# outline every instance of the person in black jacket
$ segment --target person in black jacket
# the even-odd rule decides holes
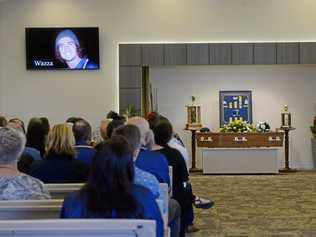
[[[171,123],[167,119],[163,119],[154,124],[153,129],[155,141],[156,144],[153,147],[153,149],[163,154],[166,158],[169,166],[172,166],[173,170],[173,198],[177,200],[181,207],[181,233],[185,232],[193,232],[197,230],[193,224],[194,219],[193,204],[199,208],[208,208],[212,207],[214,203],[212,201],[200,198],[193,195],[191,185],[189,181],[189,174],[184,160],[181,154],[177,149],[171,148],[168,144],[173,134],[173,129]]]

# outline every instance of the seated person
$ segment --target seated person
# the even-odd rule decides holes
[[[0,116],[0,127],[4,127],[7,126],[7,122],[8,123],[6,118],[4,116]]]
[[[186,189],[186,185],[189,180],[189,175],[186,167],[185,162],[180,153],[175,149],[171,148],[167,145],[172,135],[172,128],[170,129],[171,125],[166,121],[162,121],[157,123],[153,129],[156,145],[152,148],[155,150],[162,153],[167,159],[169,166],[172,166],[173,170],[173,188],[172,192],[173,194],[173,198],[177,200],[181,207],[181,234],[183,235],[188,226],[193,225],[193,221],[194,219],[192,203],[193,201],[192,196]]]
[[[24,173],[28,173],[30,169],[31,166],[35,160],[41,160],[42,158],[39,151],[37,149],[30,147],[25,147],[23,152],[18,162],[18,170]],[[17,118],[13,118],[15,119],[10,119],[7,126],[8,127],[16,129],[22,133],[25,134],[25,130],[23,121]]]
[[[34,155],[34,159],[37,160],[36,155],[37,151],[39,151],[42,158],[44,156],[45,152],[45,145],[47,138],[48,133],[49,131],[47,128],[47,124],[40,118],[33,117],[30,121],[27,128],[26,137],[27,141],[26,142],[26,153],[32,156]]]
[[[114,135],[120,135],[127,139],[132,151],[134,152],[134,160],[139,158],[140,148],[141,134],[138,128],[134,125],[128,124],[130,125],[121,126],[115,130]],[[169,205],[168,216],[169,222],[168,224],[171,230],[171,237],[179,237],[184,235],[180,235],[180,216],[181,210],[178,202],[173,199],[169,199]],[[135,177],[135,182],[146,187],[151,187],[149,178],[143,177],[145,178],[140,179],[141,177],[138,172],[142,169],[138,169],[135,165],[136,171],[135,169],[136,175],[140,176],[140,178]],[[138,117],[134,117],[133,121],[144,122]],[[160,165],[157,161],[153,164]],[[168,180],[169,182],[169,175],[167,172]],[[158,162],[160,157],[158,156]],[[146,183],[145,180],[149,180]],[[144,119],[145,123],[147,121]],[[152,175],[152,180],[154,177]],[[167,169],[168,171],[168,164]],[[152,151],[147,151],[150,152]]]
[[[70,194],[64,201],[61,213],[61,218],[116,218],[139,219],[151,219],[156,221],[156,237],[163,237],[163,221],[158,207],[154,197],[150,191],[144,187],[134,183],[134,172],[133,155],[126,140],[120,136],[114,136],[113,138],[101,143],[97,146],[97,150],[95,158],[92,163],[90,175],[87,183],[80,191]]]
[[[127,124],[131,124],[136,126],[139,130],[141,135],[141,148],[138,156],[135,161],[135,165],[139,168],[144,170],[152,174],[157,178],[160,183],[166,183],[170,186],[170,181],[168,163],[164,155],[158,152],[151,151],[151,147],[153,142],[153,134],[149,127],[148,122],[144,118],[140,117],[133,117],[128,119]]]
[[[72,117],[67,118],[66,123],[72,124],[72,125],[76,122],[80,120],[82,120],[82,118],[80,117],[70,116]]]
[[[92,130],[90,125],[86,120],[82,119],[77,121],[73,124],[72,130],[75,138],[76,144],[74,147],[76,151],[76,158],[84,163],[89,167],[90,167],[92,160],[95,155],[95,149],[90,145],[91,141],[91,136]]]
[[[140,133],[137,127],[133,125],[124,125],[115,129],[113,135],[111,136],[115,136],[117,135],[122,136],[128,141],[131,151],[132,149],[133,155],[133,160],[134,162],[137,157],[140,149]],[[159,183],[155,176],[135,166],[135,184],[143,185],[151,191],[155,198],[159,198]]]
[[[113,131],[117,128],[125,124],[126,120],[124,119],[114,119],[110,122],[109,122],[106,128],[106,136],[107,138],[111,138]]]
[[[0,130],[0,200],[15,200],[38,199],[49,199],[50,195],[44,186],[42,182],[37,179],[22,173],[20,173],[17,167],[17,162],[19,158],[23,151],[25,144],[25,137],[22,133],[15,129],[7,127],[1,127]]]
[[[109,124],[112,120],[113,119],[104,119],[106,120],[102,120],[100,124],[100,128],[99,129],[100,135],[103,141],[109,138],[107,135],[107,128]]]
[[[168,144],[172,136],[173,132],[172,126],[168,120],[164,119],[155,124],[153,128],[156,145],[155,145],[153,149],[164,154],[168,161],[169,166],[172,166],[173,170],[173,197],[179,202],[182,211],[181,215],[181,219],[182,231],[187,230],[185,231],[190,232],[194,229],[193,224],[194,217],[193,208],[194,203],[196,207],[203,208],[208,208],[212,207],[214,203],[211,201],[194,196],[192,192],[191,186],[189,182],[189,174],[187,170],[185,162],[181,154],[177,149],[171,148]]]
[[[188,170],[189,164],[189,158],[187,149],[185,147],[183,142],[178,134],[173,132],[173,134],[169,142],[168,141],[168,146],[170,146],[170,147],[178,150],[181,154],[185,161]],[[151,112],[147,115],[147,119],[150,125],[150,127],[152,130],[155,124],[156,123],[162,120],[168,120],[167,118],[161,115],[156,112]]]
[[[88,168],[85,164],[80,161],[75,159],[75,151],[73,147],[75,144],[75,140],[71,128],[66,124],[59,124],[55,125],[49,133],[48,138],[46,152],[45,156],[43,160],[34,162],[31,167],[30,175],[37,178],[41,180],[45,183],[81,183],[87,181],[88,172]]]
[[[113,111],[111,111],[107,114],[106,119],[101,120],[100,126],[96,128],[93,133],[93,140],[94,144],[97,144],[109,138],[108,134],[111,135],[113,128],[117,127],[124,124],[126,122],[126,118]],[[108,129],[108,125],[114,120],[118,120],[118,122],[114,122],[114,124],[112,123]]]
[[[10,127],[15,128],[21,130],[21,131],[24,135],[26,132],[24,123],[21,119],[17,118],[13,118],[9,120],[8,125]]]

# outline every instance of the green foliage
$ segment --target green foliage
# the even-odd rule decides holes
[[[240,120],[236,120],[232,122],[231,122],[220,129],[220,132],[227,133],[241,133],[256,132],[256,128],[252,125]]]
[[[137,115],[137,112],[134,106],[133,105],[129,105],[125,111],[124,115],[126,118],[133,117]]]

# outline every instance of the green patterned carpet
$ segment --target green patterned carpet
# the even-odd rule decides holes
[[[191,175],[194,193],[199,196],[211,199],[215,202],[215,206],[208,210],[195,209],[196,216],[195,223],[200,231],[186,236],[191,237],[211,236],[218,237],[276,237],[316,237],[316,172],[298,172],[298,173],[274,175]]]

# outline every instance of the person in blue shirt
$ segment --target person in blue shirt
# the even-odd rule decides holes
[[[61,218],[118,218],[141,219],[151,219],[156,221],[156,237],[163,237],[163,221],[158,206],[152,193],[147,188],[133,183],[135,174],[133,160],[133,154],[130,149],[129,145],[125,138],[121,136],[113,136],[112,138],[97,145],[97,150],[96,155],[92,163],[90,175],[86,185],[79,191],[71,194],[65,198],[61,212]]]
[[[160,183],[166,183],[170,186],[170,179],[169,175],[168,162],[163,154],[159,153],[160,152],[151,151],[151,145],[153,138],[153,134],[149,127],[149,123],[144,118],[140,117],[131,117],[127,122],[127,124],[131,124],[136,126],[139,130],[141,135],[141,148],[137,157],[135,161],[135,165],[139,168],[144,170],[152,174],[157,178]]]
[[[63,63],[66,64],[69,69],[98,69],[98,65],[85,56],[82,55],[82,51],[83,51],[80,45],[78,38],[74,32],[71,30],[67,29],[58,33],[58,34],[55,40],[55,57]]]
[[[140,133],[137,127],[133,125],[122,125],[115,129],[112,136],[113,136],[117,135],[122,136],[128,141],[131,151],[132,149],[133,155],[133,161],[134,159],[134,162],[138,155],[140,146]],[[137,184],[142,185],[150,190],[153,194],[155,198],[159,198],[159,183],[155,176],[150,173],[135,166],[135,181],[134,179],[135,184]]]
[[[134,162],[138,159],[139,154],[141,145],[141,133],[137,126],[130,124],[121,126],[114,130],[114,135],[119,135],[124,137],[128,141],[130,148],[133,152]],[[173,237],[183,237],[185,233],[180,233],[180,221],[181,209],[179,203],[174,199],[169,199],[168,220],[168,225],[171,231],[170,236]],[[142,185],[150,189],[155,196],[155,192],[160,192],[156,188],[158,182],[154,175],[153,175],[148,172],[142,170],[135,166],[135,183]],[[160,165],[157,162],[156,165]],[[158,197],[156,194],[156,198]]]
[[[80,119],[74,123],[72,128],[76,143],[74,147],[76,151],[76,158],[84,163],[89,167],[91,166],[92,160],[95,155],[96,151],[90,144],[91,142],[91,138],[92,130],[90,125],[86,120],[82,119]]]

